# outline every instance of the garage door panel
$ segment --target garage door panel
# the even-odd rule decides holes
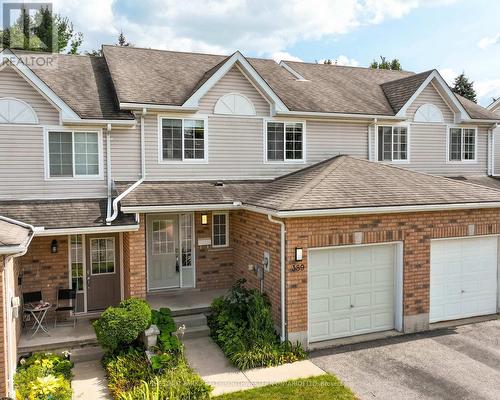
[[[309,305],[309,338],[310,342],[337,338],[377,331],[392,329],[394,324],[394,245],[381,245],[379,246],[364,246],[322,250],[313,250],[309,252],[309,289],[308,293]],[[328,289],[317,283],[317,277],[322,277],[327,270],[330,272],[330,284]],[[325,312],[326,308],[326,301],[316,302],[325,297],[329,298],[329,312]],[[328,263],[328,268],[322,265],[318,262]],[[314,286],[323,288],[314,290]]]
[[[318,314],[327,314],[331,311],[330,308],[330,302],[328,297],[324,298],[318,298],[311,301],[310,308],[311,316],[315,316]]]
[[[431,243],[431,273],[430,296],[430,322],[456,319],[495,313],[497,309],[497,275],[498,265],[497,244],[498,240],[495,236],[435,241]]]

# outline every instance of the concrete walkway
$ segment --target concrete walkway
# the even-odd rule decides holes
[[[90,399],[95,400],[110,400],[111,396],[107,387],[107,381],[105,376],[105,372],[98,360],[77,362],[73,369],[74,377],[72,383],[73,393],[74,391],[73,400],[86,400]]]
[[[305,378],[325,374],[323,370],[307,360],[270,368],[260,368],[242,371],[231,365],[215,342],[209,337],[201,337],[203,338],[190,339],[184,341],[185,351],[186,357],[191,367],[209,384],[214,387],[213,395],[219,395],[225,393],[249,389],[256,387],[263,386],[286,381],[293,379]]]

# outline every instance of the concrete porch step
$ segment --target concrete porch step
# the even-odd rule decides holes
[[[210,329],[205,325],[206,326],[191,327],[186,329],[183,339],[183,340],[190,339],[205,337],[208,337],[210,334]]]
[[[89,346],[81,348],[73,349],[71,352],[71,360],[76,363],[79,362],[85,362],[89,361],[100,360],[104,354],[104,352],[100,346]]]
[[[208,306],[205,307],[189,308],[171,309],[171,313],[173,317],[186,316],[201,314],[207,314],[211,312],[211,308]]]
[[[197,314],[187,315],[181,316],[177,316],[173,318],[175,323],[177,327],[184,325],[188,328],[203,326],[207,326],[207,319],[205,314],[201,313]]]
[[[50,343],[40,343],[26,344],[18,347],[18,355],[24,355],[36,352],[52,352],[57,353],[65,351],[70,351],[72,354],[74,350],[82,348],[91,347],[95,347],[97,344],[97,340],[94,338],[90,339],[84,340],[78,340],[62,341]]]

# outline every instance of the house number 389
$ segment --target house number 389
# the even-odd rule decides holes
[[[290,272],[294,272],[303,271],[305,270],[305,268],[304,264],[293,264],[290,269]]]

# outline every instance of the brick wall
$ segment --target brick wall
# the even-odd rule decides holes
[[[277,327],[281,325],[280,310],[280,225],[269,222],[266,215],[245,211],[234,211],[231,217],[231,225],[232,229],[231,240],[234,251],[234,280],[241,278],[246,278],[248,287],[260,289],[260,282],[255,273],[249,270],[249,265],[262,264],[264,251],[269,251],[271,259],[270,272],[265,274],[264,281],[264,291],[269,297],[271,301],[273,318]]]
[[[23,277],[21,291],[25,292],[42,291],[42,298],[46,301],[56,305],[57,291],[58,288],[69,288],[68,236],[48,236],[46,237],[34,237],[26,254],[19,258],[19,269]],[[58,253],[51,253],[51,244],[54,239],[58,241]],[[48,320],[53,318],[53,312],[48,311],[47,316]]]
[[[140,215],[140,227],[138,231],[134,232],[123,232],[123,262],[124,284],[124,292],[125,298],[131,297],[146,298],[146,242],[145,219],[145,215]]]
[[[208,290],[229,288],[233,282],[233,244],[232,240],[234,231],[234,227],[233,223],[234,215],[231,211],[229,215],[229,247],[215,248],[211,246],[198,246],[198,239],[212,239],[212,212],[196,212],[194,216],[195,231],[196,281],[196,287],[201,290]],[[207,214],[208,220],[208,225],[201,225],[201,216],[203,213]]]
[[[363,232],[362,244],[404,241],[404,258],[403,311],[405,316],[429,313],[430,255],[430,239],[469,236],[469,225],[475,224],[475,235],[500,234],[500,210],[496,209],[485,210],[471,210],[419,213],[375,215],[367,216],[307,218],[286,219],[287,239],[287,271],[293,265],[295,247],[303,247],[305,270],[293,273],[287,272],[287,309],[288,332],[307,332],[307,249],[311,247],[333,246],[355,244],[354,233]]]

